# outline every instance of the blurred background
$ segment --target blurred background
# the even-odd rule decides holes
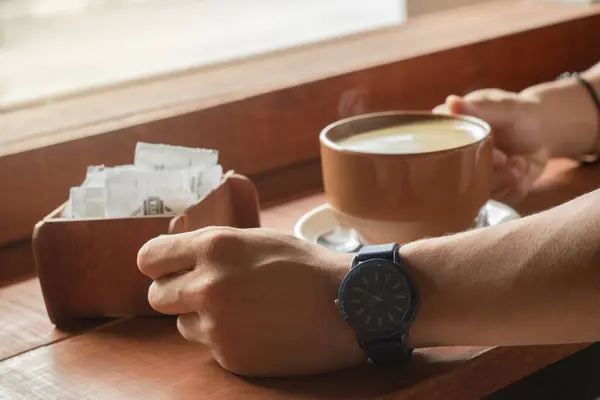
[[[415,16],[485,0],[163,0],[0,0],[0,110],[76,92],[160,75],[338,37],[402,23]]]

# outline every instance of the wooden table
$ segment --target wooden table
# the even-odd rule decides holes
[[[38,281],[33,277],[0,287],[0,399],[145,399],[391,399],[478,399],[583,348],[587,345],[546,346],[515,348],[440,348],[419,350],[410,366],[375,371],[367,365],[328,375],[288,379],[245,379],[228,373],[215,364],[203,346],[187,342],[178,335],[173,318],[135,318],[107,321],[86,321],[69,332],[58,331],[47,319]],[[547,208],[600,186],[600,166],[576,168],[568,161],[558,161],[553,164],[528,201],[518,209],[524,214]],[[263,211],[262,225],[288,231],[303,213],[324,201],[323,194],[315,194]],[[31,263],[31,257],[21,250],[22,257],[0,255],[0,268],[9,268],[8,263]]]

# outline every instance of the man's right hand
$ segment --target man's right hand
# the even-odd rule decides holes
[[[452,95],[447,98],[445,104],[435,107],[434,112],[468,115],[480,118],[490,124],[492,128],[494,141],[494,180],[492,192],[492,196],[496,199],[513,205],[523,199],[531,189],[535,180],[542,174],[549,157],[548,147],[544,142],[544,133],[542,129],[542,110],[538,98],[532,95],[526,95],[495,89],[484,89],[472,92],[463,97]]]

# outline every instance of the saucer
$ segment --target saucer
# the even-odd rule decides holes
[[[335,219],[333,211],[329,204],[324,204],[309,211],[300,218],[295,225],[293,232],[294,236],[301,239],[316,243],[335,251],[344,252],[351,252],[358,251],[362,246],[356,233],[351,229],[341,228]],[[493,200],[489,200],[482,209],[480,214],[475,222],[475,228],[497,225],[504,222],[520,218],[520,215],[512,208],[500,202]]]

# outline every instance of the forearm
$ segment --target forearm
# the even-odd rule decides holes
[[[527,88],[521,94],[525,96],[533,96],[539,99],[541,107],[542,123],[541,130],[547,135],[549,151],[552,157],[577,157],[588,154],[595,154],[600,152],[600,142],[598,138],[600,131],[598,112],[591,98],[584,87],[574,78],[544,83]],[[580,75],[590,82],[599,94],[600,92],[600,63],[592,67]]]
[[[493,227],[440,238],[420,241],[404,246],[402,252],[418,283],[421,293],[421,306],[411,330],[411,341],[414,346],[473,345],[521,345],[595,341],[600,339],[600,212],[597,206],[600,201],[600,191],[597,191],[545,212]]]

